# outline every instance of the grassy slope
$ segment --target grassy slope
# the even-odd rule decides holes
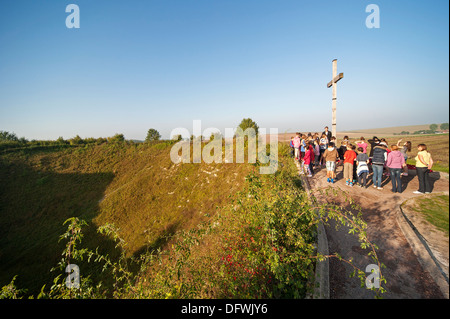
[[[429,222],[442,231],[448,236],[449,234],[449,195],[435,195],[431,197],[425,197],[416,199],[416,206],[414,209],[418,212],[422,213],[428,222]]]
[[[2,234],[0,241],[0,285],[5,285],[17,274],[17,286],[28,288],[30,293],[34,293],[55,276],[48,271],[59,259],[64,244],[58,242],[59,235],[63,233],[66,227],[62,225],[67,218],[75,216],[85,219],[92,225],[86,235],[85,242],[92,247],[100,245],[107,250],[114,245],[97,236],[94,230],[97,226],[110,222],[119,227],[121,236],[128,242],[127,253],[136,255],[141,251],[163,245],[167,236],[180,229],[188,228],[201,222],[207,214],[214,215],[216,207],[226,203],[228,196],[239,190],[243,185],[244,178],[252,169],[252,165],[218,164],[175,165],[169,160],[170,144],[155,144],[91,146],[56,150],[22,150],[0,154],[0,230]]]

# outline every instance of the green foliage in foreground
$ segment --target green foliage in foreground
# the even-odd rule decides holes
[[[66,221],[68,225],[67,231],[59,237],[66,242],[59,264],[51,270],[56,274],[53,283],[50,287],[43,286],[37,298],[186,298],[304,298],[312,295],[314,287],[314,273],[316,262],[328,258],[337,258],[353,266],[364,287],[365,273],[353,264],[353,260],[344,260],[337,254],[325,256],[318,253],[316,247],[318,222],[326,222],[331,219],[349,228],[349,233],[358,236],[362,248],[368,250],[368,255],[381,267],[376,254],[376,246],[369,241],[365,231],[366,225],[359,215],[355,215],[338,206],[327,204],[321,205],[311,200],[303,189],[295,166],[291,160],[286,160],[276,174],[260,176],[253,174],[248,175],[246,188],[234,197],[232,204],[221,209],[207,221],[190,230],[183,230],[168,238],[167,248],[144,252],[131,258],[127,257],[127,244],[119,235],[119,231],[114,225],[108,224],[98,228],[98,233],[112,239],[120,252],[119,257],[114,260],[107,255],[83,247],[83,232],[86,222],[77,218],[71,218]],[[79,288],[67,288],[66,283],[67,274],[63,271],[68,264],[76,264],[80,267],[81,277]],[[89,268],[92,263],[99,265],[109,280],[99,281],[83,275],[83,269]],[[10,284],[2,288],[0,298],[19,298],[25,294],[14,285],[14,278]],[[384,291],[382,287],[373,289],[377,297]],[[358,208],[352,203],[352,210]],[[381,274],[381,283],[385,282]]]

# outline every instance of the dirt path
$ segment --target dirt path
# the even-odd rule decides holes
[[[367,234],[370,240],[379,247],[377,251],[380,261],[386,265],[382,272],[387,281],[385,287],[388,291],[382,296],[387,299],[405,299],[446,298],[428,271],[424,270],[398,224],[397,220],[400,205],[409,198],[420,196],[412,193],[419,188],[416,175],[411,174],[407,177],[402,177],[404,191],[400,194],[391,192],[391,183],[389,178],[384,177],[383,184],[383,191],[372,188],[371,174],[370,176],[367,190],[358,186],[348,187],[342,177],[342,167],[338,167],[337,172],[338,181],[334,184],[327,183],[325,168],[319,170],[312,178],[308,178],[311,190],[329,187],[340,188],[349,194],[362,208],[363,219],[368,223]],[[332,258],[329,267],[330,298],[335,299],[362,298],[374,298],[374,293],[364,287],[362,289],[359,277],[349,278],[353,270],[351,266]],[[343,228],[337,230],[330,224],[326,229],[330,255],[335,252],[347,259],[353,257],[356,266],[363,270],[372,262],[367,255],[367,251],[362,250],[355,236],[348,235],[347,231]],[[431,174],[433,189],[433,193],[442,192],[448,192],[449,188],[448,174],[445,178],[438,173]]]

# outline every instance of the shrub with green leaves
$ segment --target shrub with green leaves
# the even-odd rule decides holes
[[[334,257],[353,266],[364,287],[366,273],[355,266],[352,260],[344,260],[339,254],[322,255],[317,252],[317,225],[332,220],[349,227],[349,235],[357,235],[362,249],[368,249],[368,255],[382,268],[376,253],[377,246],[369,241],[366,232],[367,225],[361,218],[361,214],[354,214],[358,209],[357,205],[349,198],[351,212],[344,207],[326,203],[320,204],[304,190],[294,162],[287,156],[288,152],[280,146],[280,170],[270,175],[257,175],[258,163],[254,164],[255,170],[247,176],[245,188],[232,196],[228,205],[218,208],[214,215],[204,214],[210,218],[189,229],[183,229],[164,238],[166,245],[152,248],[130,256],[127,252],[127,244],[120,236],[120,230],[110,223],[98,228],[98,233],[113,241],[119,253],[115,258],[101,252],[101,246],[94,250],[82,247],[84,220],[73,218],[66,220],[67,230],[60,238],[66,243],[59,263],[52,271],[58,271],[52,286],[42,288],[38,298],[240,298],[248,299],[261,298],[305,298],[312,295],[316,262]],[[103,276],[94,279],[82,272],[79,288],[68,288],[65,284],[65,267],[73,262],[83,269],[100,266]],[[2,298],[20,298],[21,291],[15,285],[14,280],[3,288]],[[337,196],[335,189],[327,189],[328,197]],[[372,288],[379,297],[385,290],[381,288]],[[380,283],[385,283],[382,273]]]

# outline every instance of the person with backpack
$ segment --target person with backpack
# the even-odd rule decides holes
[[[356,161],[357,169],[358,183],[360,187],[362,187],[367,188],[366,181],[367,176],[369,173],[369,168],[368,166],[369,162],[369,158],[364,149],[363,147],[359,147],[357,150],[358,156],[357,154]]]

